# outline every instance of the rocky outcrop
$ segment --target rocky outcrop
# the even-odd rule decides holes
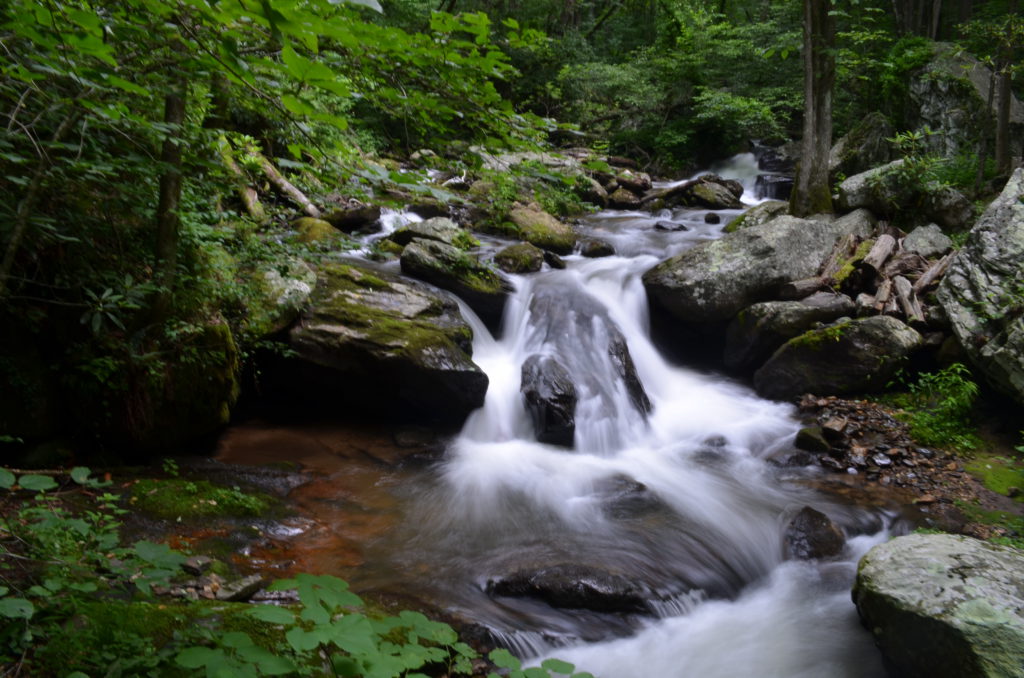
[[[876,111],[868,115],[835,143],[830,151],[829,160],[829,172],[832,177],[842,176],[849,177],[890,162],[896,157],[896,150],[891,140],[897,131],[883,114]]]
[[[791,558],[805,560],[826,558],[840,554],[845,544],[845,538],[841,528],[825,514],[805,505],[787,525],[784,539],[787,555]]]
[[[405,406],[402,414],[458,421],[483,403],[488,377],[470,360],[472,332],[459,313],[456,302],[422,284],[360,266],[337,263],[321,268],[319,285],[309,308],[289,334],[290,344],[298,359],[278,376],[297,399],[322,405],[337,402],[364,406]]]
[[[880,216],[891,216],[902,210],[913,208],[919,210],[921,215],[944,228],[957,229],[967,226],[973,214],[970,201],[960,192],[950,187],[933,182],[923,183],[915,179],[903,176],[903,167],[906,161],[901,159],[847,178],[839,185],[837,207],[842,210],[865,208]]]
[[[538,208],[527,206],[519,206],[510,211],[508,217],[519,229],[522,239],[542,249],[547,250],[559,255],[571,254],[576,245],[576,235],[569,226],[559,221],[554,217]]]
[[[999,546],[962,536],[913,534],[893,539],[870,550],[860,562],[852,596],[865,627],[870,630],[885,658],[903,675],[913,678],[1003,678],[1024,676],[1024,553],[1011,547]]]
[[[528,243],[519,243],[504,248],[495,255],[494,260],[498,267],[505,272],[518,274],[535,272],[540,271],[544,262],[544,251],[537,247]]]
[[[491,327],[499,325],[509,293],[514,289],[511,283],[496,271],[458,248],[435,240],[418,239],[410,242],[403,250],[400,261],[403,273],[454,293],[462,299]]]
[[[806,220],[784,215],[766,223],[728,234],[718,240],[705,242],[652,268],[644,274],[643,281],[650,298],[678,319],[689,324],[728,322],[743,308],[772,297],[780,286],[788,282],[814,276],[839,239],[848,234],[866,237],[871,232],[863,232],[869,222],[848,217],[831,221]]]
[[[759,367],[785,342],[811,329],[816,323],[832,321],[855,312],[855,303],[845,295],[822,292],[798,301],[764,302],[753,305],[739,312],[727,329],[724,362],[731,369],[746,371]]]
[[[649,612],[646,602],[649,595],[644,589],[622,576],[589,566],[582,565],[562,564],[536,570],[520,571],[506,577],[488,581],[486,589],[491,596],[525,597],[537,598],[556,608],[584,609],[599,612],[642,613]]]
[[[532,355],[524,362],[521,372],[521,392],[524,398],[527,410],[533,422],[536,438],[539,442],[572,447],[575,429],[575,413],[577,398],[575,386],[569,373],[561,364],[551,357],[539,355]]]
[[[243,331],[246,337],[256,339],[265,338],[282,331],[294,322],[308,301],[316,285],[317,275],[303,260],[296,258],[289,258],[272,266],[267,266],[255,272],[260,296],[252,295],[249,300],[247,316],[243,324]]]
[[[994,386],[1009,394],[1020,404],[1024,404],[1024,169],[1016,169],[1000,196],[989,206],[972,230],[964,247],[956,254],[944,279],[939,288],[938,297],[956,336],[970,360]]]
[[[868,392],[883,388],[904,361],[922,342],[921,335],[898,320],[887,316],[874,316],[853,320],[845,320],[823,328],[812,330],[786,342],[754,375],[754,387],[762,397],[784,400],[794,398],[803,393],[814,393],[820,395],[837,395]]]

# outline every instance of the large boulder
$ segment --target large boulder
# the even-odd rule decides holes
[[[965,227],[973,215],[970,201],[960,191],[936,182],[924,182],[907,175],[906,160],[900,159],[847,178],[839,185],[837,207],[843,210],[866,208],[879,215],[891,216],[901,211],[911,210],[918,211],[926,218],[945,228],[956,229]]]
[[[925,142],[930,151],[945,157],[977,153],[979,134],[991,139],[993,133],[999,96],[990,96],[989,90],[993,82],[990,69],[970,55],[949,45],[937,44],[934,58],[911,76],[908,86],[910,116],[907,124],[912,130],[927,127],[937,133],[926,136]],[[1011,156],[1020,156],[1024,151],[1024,105],[1011,93],[1010,108],[1010,130]]]
[[[577,393],[570,374],[558,361],[551,357],[536,354],[529,357],[523,364],[521,371],[521,392],[533,423],[536,437],[539,442],[572,447],[575,429],[575,410],[577,402]]]
[[[509,293],[515,288],[503,275],[456,247],[435,240],[417,239],[405,246],[400,259],[402,273],[425,281],[456,294],[468,304],[489,326],[499,326]]]
[[[316,273],[303,260],[292,257],[271,265],[266,265],[254,272],[259,295],[251,295],[247,305],[247,316],[241,326],[246,338],[259,339],[268,337],[282,331],[295,321],[311,296],[317,281]]]
[[[841,395],[867,392],[883,388],[907,358],[922,342],[921,335],[897,319],[886,316],[841,321],[823,328],[809,331],[785,343],[754,375],[754,387],[761,397],[786,400],[808,393],[823,395]]]
[[[323,215],[323,220],[331,224],[334,228],[347,233],[372,229],[377,223],[381,216],[381,210],[379,206],[355,203],[349,205],[345,205],[332,210]]]
[[[911,678],[1007,678],[1024,676],[1024,552],[1010,547],[994,545],[964,536],[912,534],[894,539],[871,549],[861,560],[852,596],[865,627],[870,630],[883,654],[899,674]]]
[[[471,360],[472,331],[459,313],[456,301],[422,284],[380,271],[337,262],[321,267],[319,285],[310,307],[289,334],[291,347],[297,355],[297,362],[285,370],[288,383],[304,402],[357,404],[364,407],[405,405],[404,414],[458,421],[483,403],[489,378]]]
[[[819,559],[837,555],[842,552],[845,544],[845,537],[841,528],[825,514],[809,506],[804,506],[788,524],[784,537],[787,555],[792,558],[804,560]]]
[[[810,330],[816,323],[830,322],[855,311],[855,303],[846,295],[821,292],[800,301],[762,302],[751,306],[739,312],[727,328],[724,361],[730,369],[746,371],[759,367],[785,342]]]
[[[523,242],[511,245],[504,248],[495,254],[494,261],[500,269],[509,273],[521,274],[540,271],[544,262],[545,252],[532,244]]]
[[[602,612],[648,613],[649,609],[646,602],[651,595],[641,587],[623,576],[585,565],[562,564],[536,570],[523,570],[509,576],[488,581],[486,589],[490,595],[498,596],[538,598],[557,608],[583,609]]]
[[[916,254],[927,259],[933,258],[943,255],[951,249],[953,244],[951,239],[943,233],[937,224],[929,224],[914,229],[904,238],[903,245],[904,251]]]
[[[786,214],[788,210],[788,203],[781,200],[768,200],[749,209],[732,221],[723,229],[726,234],[742,229],[763,224]]]
[[[1024,169],[1016,169],[999,197],[991,203],[972,230],[965,245],[955,256],[938,290],[938,299],[950,321],[954,333],[971,361],[993,385],[1012,396],[1019,403],[1024,405]]]
[[[896,148],[891,140],[897,132],[888,119],[881,113],[876,111],[866,116],[845,135],[838,140],[830,150],[829,161],[830,176],[835,177],[839,176],[848,177],[892,161],[896,156]]]
[[[570,227],[544,211],[531,206],[519,206],[512,209],[507,218],[519,228],[522,239],[542,249],[561,255],[572,254],[576,244],[576,235]]]
[[[388,239],[400,245],[407,245],[415,239],[436,241],[449,245],[454,245],[460,236],[468,236],[468,233],[461,228],[453,221],[446,217],[433,217],[423,221],[410,223],[398,229],[388,236]]]
[[[717,240],[705,242],[657,265],[644,274],[643,281],[650,298],[678,319],[690,324],[724,323],[745,307],[771,297],[782,284],[815,275],[840,238],[848,234],[866,237],[871,234],[866,226],[872,222],[855,213],[833,221],[801,219],[784,215],[766,223],[728,234]]]

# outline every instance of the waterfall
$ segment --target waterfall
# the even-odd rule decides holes
[[[431,481],[406,490],[408,520],[381,551],[379,568],[399,572],[409,589],[488,629],[492,637],[522,655],[561,657],[602,678],[747,676],[865,678],[885,675],[877,652],[858,622],[849,594],[857,558],[871,545],[887,538],[888,516],[831,501],[798,481],[813,471],[777,468],[769,459],[790,445],[799,426],[790,405],[760,399],[749,388],[718,375],[701,373],[668,362],[651,342],[641,274],[662,259],[719,234],[723,225],[705,224],[702,211],[681,209],[658,214],[606,211],[587,218],[580,228],[615,245],[618,255],[601,259],[567,258],[568,267],[515,278],[516,291],[506,308],[501,335],[495,338],[467,307],[463,309],[475,332],[474,359],[491,379],[484,406],[469,417]],[[649,614],[604,613],[549,605],[540,599],[488,594],[490,583],[518,572],[569,564],[590,567],[634,581],[649,597]],[[522,363],[535,354],[550,358],[564,367],[576,386],[575,432],[572,448],[539,443],[520,390]],[[807,504],[830,515],[850,536],[844,555],[826,563],[785,560],[782,533],[793,514]],[[607,347],[623,341],[650,406],[647,411]],[[679,225],[681,230],[654,228],[658,221]]]

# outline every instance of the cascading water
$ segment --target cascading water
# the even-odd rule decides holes
[[[719,234],[720,226],[705,225],[700,211],[678,210],[660,214],[604,212],[587,219],[581,228],[616,245],[617,256],[592,260],[569,256],[568,268],[515,278],[517,291],[506,308],[502,336],[497,339],[464,307],[475,333],[474,359],[491,379],[484,407],[472,414],[431,480],[405,489],[405,521],[395,534],[370,548],[358,585],[367,587],[401,580],[409,591],[445,606],[526,657],[555,655],[601,677],[664,676],[868,677],[885,675],[868,634],[859,627],[849,595],[856,560],[868,547],[887,537],[885,515],[832,502],[802,485],[800,470],[776,468],[766,460],[789,445],[798,427],[790,406],[760,399],[743,385],[669,364],[651,343],[641,274],[663,258]],[[488,594],[488,584],[519,572],[578,564],[624,578],[646,593],[646,613],[611,613],[552,606],[535,598]],[[572,449],[538,443],[520,391],[521,366],[533,354],[556,360],[570,375],[578,392]],[[806,504],[828,513],[850,536],[843,557],[825,562],[785,561],[782,535],[791,516]],[[627,346],[642,393],[614,353],[618,343]],[[666,219],[686,230],[656,230],[654,223]]]

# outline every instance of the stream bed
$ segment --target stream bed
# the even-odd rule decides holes
[[[280,539],[298,569],[342,575],[359,591],[381,591],[425,602],[483,630],[492,640],[530,661],[556,655],[601,678],[690,677],[866,678],[886,675],[870,636],[860,625],[849,592],[860,555],[907,526],[882,509],[856,507],[808,488],[817,471],[771,463],[790,448],[799,425],[791,405],[760,399],[748,387],[717,374],[698,372],[668,361],[651,341],[647,302],[640,276],[659,261],[715,236],[737,211],[720,210],[721,224],[705,223],[706,210],[678,209],[658,213],[605,211],[583,219],[580,233],[612,243],[617,254],[598,259],[569,256],[566,269],[513,277],[516,288],[496,337],[464,306],[475,335],[473,359],[491,379],[484,407],[472,414],[457,437],[437,441],[439,462],[404,464],[402,443],[331,424],[281,429],[254,423],[233,428],[223,439],[219,457],[225,461],[292,460],[316,472],[316,480],[293,493],[308,518]],[[581,567],[627,582],[645,599],[641,608],[607,610],[551,604],[537,597],[502,594],[501,582],[529,573]],[[572,448],[539,443],[520,391],[522,364],[533,355],[558,362],[574,379],[578,400]],[[825,513],[843,528],[848,540],[841,556],[821,561],[786,560],[783,536],[790,519],[806,505]],[[752,187],[755,176],[747,158],[716,171]],[[623,365],[622,343],[632,368]]]

